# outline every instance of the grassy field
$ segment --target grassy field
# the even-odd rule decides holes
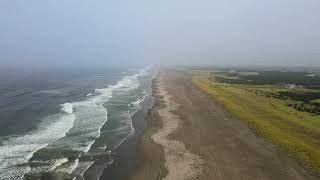
[[[216,81],[214,74],[206,72],[205,73],[197,72],[192,75],[192,82],[224,106],[230,112],[240,119],[248,123],[250,127],[254,129],[256,133],[266,138],[279,148],[317,172],[320,173],[320,116],[314,113],[298,110],[296,109],[294,104],[305,103],[295,99],[270,96],[270,94],[279,94],[279,92],[304,92],[313,94],[320,92],[316,90],[300,88],[296,90],[290,90],[282,86],[272,85],[233,84],[223,83]],[[318,102],[320,100],[310,100],[310,102],[314,101]],[[305,104],[305,108],[308,108],[309,104]]]

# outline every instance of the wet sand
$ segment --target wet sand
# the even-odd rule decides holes
[[[138,148],[138,162],[135,169],[131,174],[130,179],[144,180],[159,179],[181,179],[226,180],[233,179],[237,180],[246,179],[259,179],[263,180],[272,179],[280,180],[287,179],[291,180],[318,179],[317,177],[311,175],[307,169],[278,150],[272,145],[257,135],[243,122],[230,115],[227,111],[199,89],[192,84],[190,74],[186,72],[170,70],[166,70],[161,72],[160,78],[158,78],[154,87],[154,96],[156,96],[156,102],[154,107],[148,117],[148,127],[141,139]]]
[[[162,179],[167,173],[166,169],[164,166],[164,153],[163,149],[160,144],[155,143],[151,136],[157,132],[163,125],[161,118],[158,112],[164,105],[162,99],[158,94],[157,82],[155,80],[153,86],[153,94],[156,98],[152,110],[150,110],[148,115],[146,119],[147,123],[147,127],[144,132],[140,139],[138,146],[137,153],[138,151],[137,158],[140,160],[136,164],[136,168],[132,171],[129,179],[135,180],[139,180],[150,179],[150,180],[157,179]]]
[[[153,102],[153,97],[149,97],[139,105],[143,106],[138,112],[133,115],[132,120],[133,126],[136,132],[130,136],[116,149],[112,153],[113,163],[105,167],[104,171],[102,175],[99,179],[102,180],[124,180],[128,179],[130,175],[136,167],[140,160],[139,156],[137,156],[138,152],[137,145],[141,139],[147,128],[148,124],[146,120],[149,118],[150,109],[153,105],[154,101]]]

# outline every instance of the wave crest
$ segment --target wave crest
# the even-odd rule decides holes
[[[69,103],[65,103],[60,105],[61,109],[61,111],[67,113],[68,114],[72,114],[73,112],[73,104]]]

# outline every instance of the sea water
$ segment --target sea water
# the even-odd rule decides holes
[[[82,69],[48,70],[5,70],[1,72],[0,83],[0,111],[1,115],[0,120],[1,129],[0,134],[0,179],[33,179],[38,178],[57,179],[61,178],[74,179],[83,179],[84,174],[94,163],[99,161],[104,163],[95,166],[97,172],[102,172],[105,167],[113,162],[112,157],[108,155],[128,137],[134,133],[131,116],[141,108],[140,103],[150,95],[146,90],[151,84],[152,72],[151,68],[130,69],[120,68],[110,69]]]

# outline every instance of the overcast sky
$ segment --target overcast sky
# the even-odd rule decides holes
[[[245,65],[267,65],[320,66],[320,0],[314,0],[174,0],[93,0],[0,0],[0,66],[12,65],[29,66],[85,66],[151,64],[158,63],[181,64]]]

